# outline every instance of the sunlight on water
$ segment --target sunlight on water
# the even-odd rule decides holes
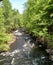
[[[48,58],[47,57],[46,53],[45,52],[40,50],[41,49],[36,48],[35,50],[34,46],[33,41],[31,45],[30,43],[31,39],[29,36],[29,35],[24,34],[24,35],[20,32],[18,30],[16,31],[15,32],[15,36],[17,33],[19,37],[20,35],[20,42],[22,39],[21,45],[23,41],[24,44],[23,44],[21,49],[18,49],[18,48],[10,52],[5,52],[0,54],[0,65],[51,65]],[[18,41],[17,43],[19,44]],[[26,38],[26,39],[25,40],[25,38]],[[25,41],[25,42],[24,43],[24,41]],[[13,46],[13,48],[14,48],[14,47]]]

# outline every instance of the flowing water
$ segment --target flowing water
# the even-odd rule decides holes
[[[45,51],[42,50],[37,48],[34,48],[34,42],[32,40],[32,39],[29,34],[25,34],[19,30],[15,31],[14,33],[17,37],[18,38],[15,42],[15,43],[11,45],[11,50],[8,52],[0,53],[0,65],[53,65],[49,59],[48,58],[45,52]],[[30,42],[31,40],[32,42]]]

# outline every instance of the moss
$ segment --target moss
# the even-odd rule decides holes
[[[10,50],[9,46],[6,44],[0,44],[0,52],[5,51],[6,51]]]

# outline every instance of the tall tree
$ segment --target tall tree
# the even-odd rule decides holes
[[[3,7],[5,20],[5,26],[7,29],[7,31],[10,30],[11,26],[10,26],[12,22],[12,11],[11,2],[10,4],[9,0],[3,0]]]
[[[40,37],[41,40],[41,37],[45,38],[49,36],[51,38],[50,36],[52,36],[53,34],[50,35],[51,32],[53,33],[51,30],[52,30],[53,26],[53,1],[52,3],[53,0],[28,0],[26,4],[26,8],[24,14],[24,20],[25,18],[24,22],[26,29],[30,32],[28,33],[33,33],[34,36],[36,36]],[[49,31],[49,32],[48,33],[48,31]],[[53,39],[53,38],[52,37],[52,39]],[[52,42],[52,44],[53,44],[53,43]]]

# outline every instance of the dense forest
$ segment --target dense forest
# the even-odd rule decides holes
[[[11,34],[12,30],[14,30],[18,28],[19,24],[19,14],[18,10],[12,10],[12,7],[10,2],[8,1],[10,0],[4,0],[0,2],[0,50],[3,51],[7,50],[5,51],[9,50],[8,44],[7,43],[12,40],[12,36],[14,35]]]
[[[29,33],[30,34],[33,36],[35,36],[38,42],[40,42],[42,44],[47,44],[47,47],[52,49],[53,47],[53,0],[28,0],[25,4],[25,9],[23,15],[23,20],[24,18],[23,24],[25,28]]]
[[[8,1],[10,0],[4,0],[0,2],[0,50],[6,50],[6,52],[9,48],[8,45],[8,41],[11,41],[12,40],[12,36],[13,36],[11,33],[12,31],[18,29],[20,27],[25,29],[30,35],[34,36],[35,39],[36,37],[36,41],[42,44],[46,44],[47,46],[47,48],[49,48],[53,49],[53,0],[29,0],[23,5],[25,6],[24,9],[25,7],[23,14],[19,14],[18,10],[13,10],[10,2]]]

